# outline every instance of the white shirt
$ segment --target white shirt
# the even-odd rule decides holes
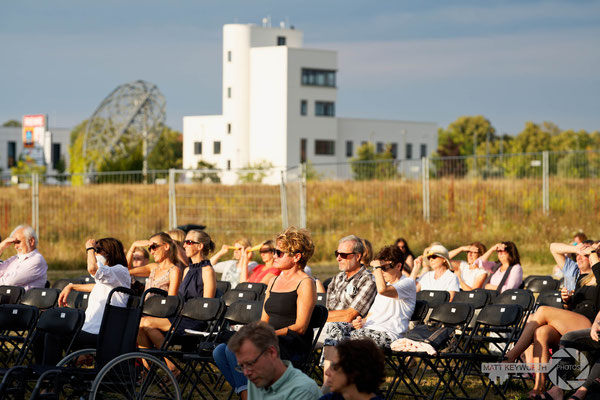
[[[98,262],[98,270],[94,276],[95,284],[88,299],[88,306],[85,313],[85,321],[82,330],[92,334],[98,334],[99,332],[104,310],[108,295],[113,288],[121,286],[130,288],[131,280],[128,269],[120,264],[110,267]],[[113,296],[111,304],[123,307],[127,305],[128,296],[122,293],[118,293]]]
[[[458,278],[454,273],[447,269],[444,274],[440,278],[436,279],[434,277],[435,271],[430,271],[426,273],[420,278],[419,282],[421,286],[421,290],[430,290],[449,291],[460,292],[460,286]]]
[[[459,268],[462,280],[469,286],[472,287],[477,279],[482,275],[486,275],[488,273],[484,269],[478,268],[470,269],[469,264],[465,261],[461,261]]]
[[[369,316],[364,326],[364,328],[385,332],[395,340],[403,337],[408,328],[409,323],[415,307],[416,299],[416,285],[413,279],[402,276],[399,280],[391,285],[397,290],[398,298],[389,297],[378,293],[375,298],[374,302],[369,311]]]

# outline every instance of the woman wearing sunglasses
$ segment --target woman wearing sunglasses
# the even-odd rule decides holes
[[[147,247],[154,259],[154,263],[130,269],[130,275],[135,276],[147,276],[145,289],[154,288],[165,290],[168,294],[172,296],[177,294],[182,277],[181,269],[177,268],[177,248],[175,243],[167,233],[163,232],[159,232],[151,236],[149,240],[145,241],[141,240],[133,243],[132,247]]]
[[[272,240],[269,240],[262,243],[259,252],[264,264],[260,264],[253,269],[251,273],[248,270],[248,265],[252,254],[247,248],[243,250],[240,258],[241,268],[241,273],[240,282],[247,282],[268,284],[272,278],[280,274],[281,271],[273,266],[274,260],[274,250],[275,248]]]
[[[229,252],[231,246],[224,244],[221,249],[210,258],[211,263],[217,273],[221,273],[221,280],[230,282],[233,289],[240,281],[243,268],[241,260],[244,249],[250,249],[252,246],[251,241],[247,238],[240,238],[234,242],[234,246],[233,259],[219,262],[220,258]],[[259,264],[253,261],[249,261],[247,268],[250,272]]]
[[[430,266],[431,270],[422,275],[419,279],[416,285],[417,291],[428,290],[447,291],[450,295],[449,301],[452,301],[456,293],[460,291],[460,286],[458,278],[453,272],[453,267],[449,259],[449,254],[447,249],[441,245],[434,245],[429,248],[425,254]],[[422,255],[415,260],[415,270],[419,270],[423,261]]]
[[[266,322],[274,328],[279,340],[281,359],[293,361],[302,359],[310,349],[313,333],[312,329],[308,329],[310,320],[316,301],[316,290],[314,280],[304,272],[304,268],[314,252],[314,244],[307,230],[290,227],[276,237],[273,266],[282,272],[270,280],[266,293],[261,320]],[[213,352],[213,356],[217,365],[227,380],[243,400],[247,398],[247,378],[235,369],[237,362],[234,353],[229,350],[225,344],[221,344]]]
[[[476,262],[478,266],[492,273],[488,283],[485,285],[485,289],[491,290],[495,290],[501,293],[509,289],[518,289],[523,282],[523,271],[520,265],[520,258],[518,250],[515,244],[509,241],[504,241],[493,246],[479,258]],[[491,256],[495,251],[497,254],[498,262],[494,262],[488,261]],[[508,275],[506,276],[508,270]]]

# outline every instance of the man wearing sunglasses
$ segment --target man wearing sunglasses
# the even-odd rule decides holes
[[[364,246],[360,238],[354,235],[350,235],[339,240],[335,255],[341,272],[333,278],[328,287],[327,294],[326,306],[329,311],[327,322],[323,330],[323,338],[330,336],[330,330],[336,328],[332,322],[352,322],[357,316],[366,316],[375,298],[376,292],[376,286],[372,273],[361,264]],[[330,347],[325,347],[323,365],[325,371],[329,368],[332,355]],[[326,386],[324,383],[324,391]]]
[[[0,255],[9,247],[13,245],[17,254],[0,263],[0,285],[7,285],[22,286],[26,290],[37,287],[43,288],[47,280],[47,271],[48,267],[44,258],[37,249],[37,238],[33,228],[26,225],[20,225],[12,232],[10,236],[0,243]]]

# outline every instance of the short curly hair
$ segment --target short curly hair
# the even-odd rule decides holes
[[[405,261],[405,253],[395,245],[389,245],[380,249],[377,254],[373,258],[374,260],[385,261],[391,261],[394,266],[398,264],[403,264]]]
[[[384,380],[384,364],[385,358],[381,349],[376,345],[374,341],[368,338],[359,338],[361,339],[346,340],[339,343],[336,347],[339,360],[337,364],[346,375],[349,384],[355,384],[359,392],[364,393],[374,393]]]
[[[314,252],[314,243],[308,230],[304,229],[299,229],[294,226],[291,226],[284,231],[278,234],[275,241],[280,250],[292,254],[301,254],[302,256],[298,264],[303,268],[305,267],[308,261],[312,256]]]

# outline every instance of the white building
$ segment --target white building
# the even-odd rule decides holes
[[[19,127],[0,127],[0,175],[9,175],[11,167],[15,166],[19,159],[26,149],[23,142],[23,128]],[[43,156],[46,164],[48,173],[55,173],[57,164],[62,157],[67,169],[70,161],[69,149],[70,143],[70,135],[71,129],[59,128],[51,128],[48,132]]]
[[[195,168],[200,160],[216,165],[220,169],[238,169],[266,161],[277,167],[296,166],[308,160],[315,164],[324,163],[344,163],[355,157],[358,146],[367,141],[374,143],[377,151],[383,152],[386,144],[391,144],[393,153],[400,159],[416,159],[428,155],[437,148],[437,127],[436,123],[374,120],[336,117],[337,84],[336,79],[338,68],[337,53],[333,51],[303,48],[303,33],[299,30],[239,24],[226,24],[223,29],[223,86],[222,115],[183,117],[183,168]]]

